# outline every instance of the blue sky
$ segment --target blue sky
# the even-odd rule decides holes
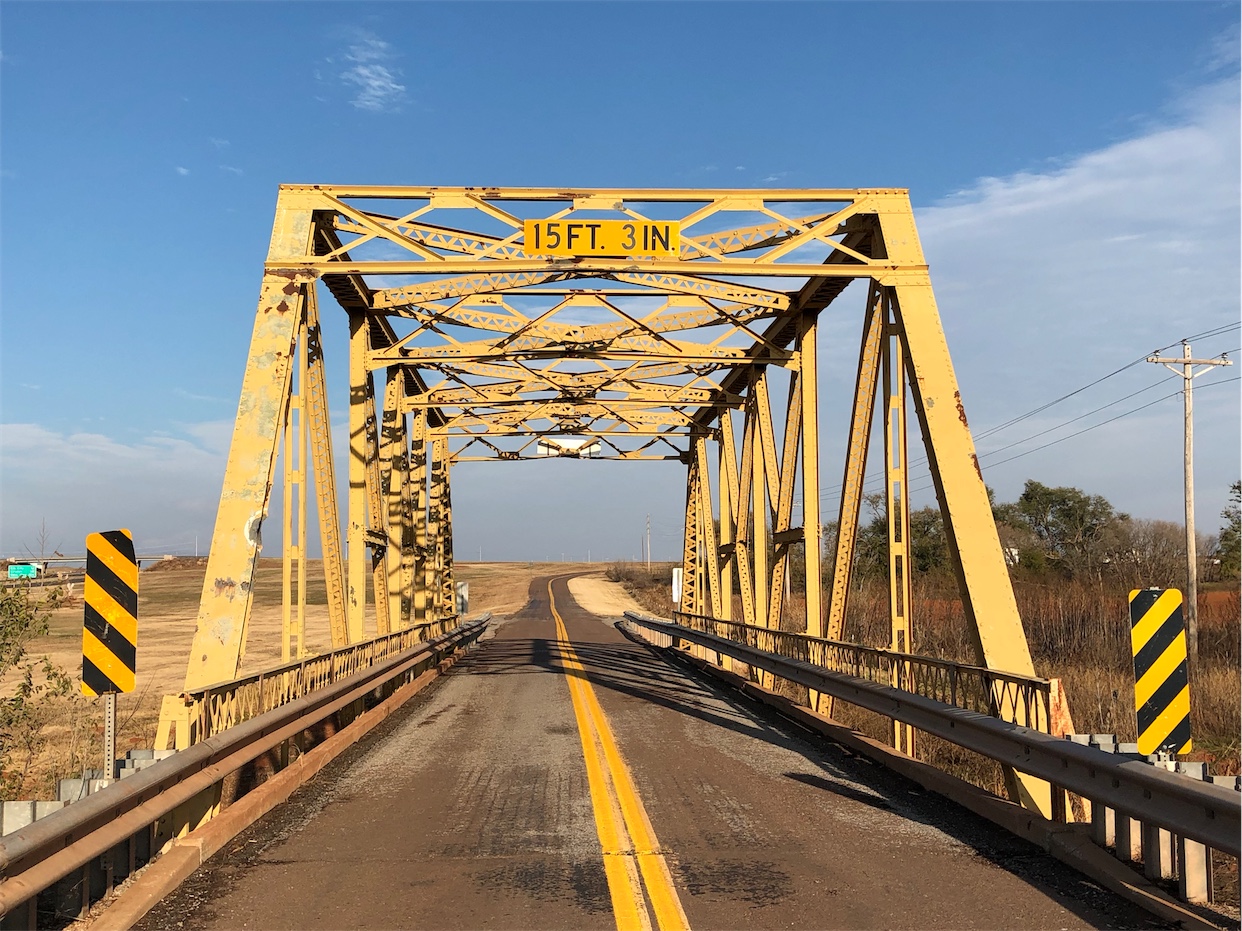
[[[978,431],[997,425],[1180,338],[1234,324],[1239,318],[1238,5],[1216,3],[832,4],[6,3],[0,9],[0,421],[0,553],[31,544],[41,519],[67,552],[90,530],[128,524],[144,548],[183,552],[209,537],[277,187],[280,182],[615,186],[910,187],[968,412]],[[454,481],[459,557],[519,558],[635,556],[645,513],[652,513],[655,556],[670,558],[679,550],[682,475],[676,466],[559,463],[461,468]],[[1009,464],[1000,460],[1174,391],[1170,385],[984,461],[986,479],[1008,500],[1028,477],[1104,494],[1135,516],[1181,520],[1180,404],[1176,398]],[[1199,526],[1211,530],[1239,468],[1238,383],[1211,388],[1215,373],[1196,383]],[[823,486],[837,482],[857,326],[854,310],[825,323]],[[980,445],[985,451],[1045,430],[1157,381],[1160,373],[1140,365]],[[1236,328],[1194,345],[1197,356],[1242,346]],[[344,356],[344,320],[329,320],[329,351]]]

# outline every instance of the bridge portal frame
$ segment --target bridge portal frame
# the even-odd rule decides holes
[[[908,395],[920,428],[978,665],[1020,674],[1034,671],[905,189],[717,190],[283,186],[280,191],[186,679],[186,691],[236,677],[245,646],[256,568],[283,436],[285,488],[298,486],[296,522],[285,492],[284,655],[304,651],[306,488],[313,470],[332,648],[365,640],[369,573],[376,634],[449,619],[454,611],[450,470],[455,461],[524,459],[551,453],[578,458],[677,459],[687,466],[682,612],[729,619],[735,583],[744,622],[843,639],[874,407],[881,405],[889,532],[891,647],[912,650],[906,422]],[[785,584],[798,546],[807,580],[821,579],[817,332],[819,316],[855,278],[869,281],[828,601],[821,585],[807,584],[804,616],[789,618]],[[672,255],[550,256],[525,252],[525,221],[578,217],[678,222],[681,240]],[[346,537],[341,545],[319,314],[320,281],[346,313],[350,324]],[[789,375],[780,446],[768,388],[774,369]],[[1014,795],[1047,811],[1047,790],[1013,784]],[[913,735],[897,729],[894,739],[911,752]],[[298,566],[297,611],[293,609],[292,564]],[[792,520],[800,497],[802,525]]]

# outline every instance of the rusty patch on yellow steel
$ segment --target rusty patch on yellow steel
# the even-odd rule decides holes
[[[214,589],[216,597],[223,597],[232,598],[237,587],[237,583],[232,578],[217,578],[214,583]]]
[[[954,398],[956,405],[959,418],[964,427],[968,427],[967,419],[961,399],[960,391],[954,391]]]

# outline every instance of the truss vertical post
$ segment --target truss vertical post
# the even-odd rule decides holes
[[[823,636],[821,524],[819,498],[818,376],[817,371],[817,314],[805,313],[802,319],[799,336],[800,373],[802,428],[802,489],[807,633],[816,637]]]
[[[891,286],[897,323],[904,337],[911,390],[944,523],[949,548],[978,664],[1032,676],[1034,668],[999,540],[914,222],[907,193],[892,191],[876,198],[877,212],[889,261],[904,268],[883,283]],[[1048,817],[1052,811],[1048,783],[1010,771],[1006,778],[1013,798]],[[1002,716],[1025,725],[1023,708],[1011,704],[998,708]]]
[[[448,590],[452,582],[451,528],[451,506],[448,487],[449,453],[447,436],[436,434],[431,445],[431,484],[428,532],[430,537],[427,582],[430,592],[433,624],[435,634],[442,633],[444,619],[453,612],[455,606]]]
[[[427,418],[426,408],[418,407],[413,412],[411,436],[411,462],[410,466],[411,510],[413,517],[413,545],[412,582],[414,623],[422,625],[429,623],[428,584],[428,569],[430,562],[428,558],[428,449],[426,424]]]
[[[409,610],[409,593],[403,586],[402,570],[407,534],[408,512],[405,507],[408,478],[406,459],[406,415],[401,407],[405,375],[399,368],[389,368],[386,384],[382,426],[379,484],[383,495],[383,508],[380,513],[387,542],[384,563],[388,601],[387,610],[390,630],[408,627]]]
[[[307,321],[308,305],[304,303],[295,341],[295,366],[290,378],[290,393],[284,416],[282,463],[282,626],[281,648],[282,662],[305,654],[306,548],[306,484],[309,478],[307,464]],[[296,564],[297,578],[295,597],[293,575]]]
[[[699,512],[701,524],[702,555],[709,610],[702,611],[718,619],[722,612],[719,570],[719,555],[711,496],[711,488],[707,449],[707,434],[700,434],[694,439],[700,497]]]
[[[720,538],[716,564],[719,570],[721,601],[720,619],[733,620],[733,589],[734,567],[737,553],[734,502],[737,498],[736,461],[732,435],[731,412],[726,406],[720,413],[718,461],[718,500],[720,519]],[[717,663],[722,663],[731,671],[734,667],[734,660],[730,657],[722,657],[718,655]]]
[[[451,472],[451,458],[448,439],[446,435],[441,442],[440,452],[443,457],[440,531],[438,535],[441,555],[441,568],[442,602],[444,606],[444,617],[456,617],[457,610],[454,564],[452,517]]]
[[[300,328],[297,343],[298,401],[298,427],[295,441],[298,465],[297,510],[297,552],[298,568],[296,612],[293,626],[298,646],[296,656],[300,658],[307,655],[306,632],[306,607],[308,560],[307,541],[307,486],[310,478],[308,466],[309,452],[309,432],[307,428],[308,368],[309,300],[304,304],[302,324]]]
[[[692,441],[687,469],[687,484],[684,526],[682,568],[683,572],[682,597],[679,607],[682,612],[692,614],[703,614],[699,593],[699,510],[698,460]]]
[[[735,534],[733,562],[737,575],[743,623],[752,626],[755,622],[754,589],[750,561],[750,541],[753,537],[752,523],[750,517],[751,489],[754,461],[751,437],[753,421],[746,412],[743,425],[741,474],[737,468],[737,457],[730,411],[722,420],[723,461],[726,475],[731,487],[731,502],[734,509],[733,525]]]
[[[261,285],[245,374],[214,528],[195,632],[186,671],[185,687],[189,689],[236,677],[251,606],[254,580],[261,544],[260,527],[267,513],[284,406],[288,395],[292,349],[304,299],[303,283],[315,275],[281,266],[306,254],[312,236],[311,207],[304,194],[281,191],[268,256],[268,268]]]
[[[769,474],[773,467],[775,456],[771,433],[770,411],[766,391],[766,370],[760,369],[751,387],[753,424],[751,434],[753,469],[753,542],[755,607],[757,623],[769,627],[769,594],[771,582],[768,524],[770,509],[768,501]],[[770,675],[765,673],[765,684]]]
[[[306,287],[306,410],[310,439],[311,460],[315,474],[315,490],[325,583],[331,647],[335,649],[348,644],[348,632],[339,516],[324,363],[316,289],[313,284]]]
[[[769,597],[769,627],[781,630],[785,601],[785,585],[790,566],[791,537],[796,535],[791,526],[798,453],[802,422],[802,396],[799,373],[794,371],[791,375],[786,412],[786,421],[781,452],[780,467],[773,532],[774,552],[771,586]]]
[[[412,450],[410,445],[408,419],[403,418],[402,425],[400,472],[400,524],[401,540],[399,589],[402,593],[400,623],[404,629],[413,623],[414,614],[415,520],[415,493],[411,471],[412,467]]]
[[[731,455],[731,449],[727,451],[722,436],[718,451],[718,505],[720,526],[719,551],[716,555],[716,565],[718,569],[721,607],[720,619],[732,620],[733,578],[733,554],[735,550],[735,533],[733,505],[735,494],[734,485],[728,481],[729,466],[725,461],[726,455]],[[729,412],[726,408],[722,413],[722,422],[729,418]],[[732,469],[736,470],[736,462],[732,462]]]
[[[365,441],[366,451],[367,531],[368,555],[371,571],[377,635],[390,634],[388,579],[386,563],[389,550],[387,523],[385,519],[385,499],[380,458],[380,426],[373,373],[369,373],[366,401],[366,418]]]
[[[885,293],[885,333],[883,363],[884,403],[884,439],[890,606],[890,649],[899,652],[912,652],[910,615],[912,587],[911,583],[907,448],[905,416],[906,400],[905,356],[899,329],[893,324],[891,305]],[[912,726],[893,720],[894,749],[914,755],[914,732]],[[898,662],[892,668],[892,685],[906,690],[912,685]]]
[[[425,566],[425,587],[427,591],[427,620],[429,624],[429,636],[438,635],[438,625],[442,617],[442,609],[440,579],[440,550],[439,546],[441,486],[440,480],[439,439],[429,434],[427,446],[429,481],[427,518],[427,556]]]
[[[293,491],[294,480],[292,430],[293,410],[297,388],[291,387],[291,396],[285,407],[282,430],[282,565],[281,589],[282,593],[281,616],[281,652],[282,662],[289,661],[292,636],[292,564],[294,548]]]
[[[347,614],[349,643],[361,642],[365,635],[366,582],[368,557],[366,508],[367,504],[368,400],[372,400],[373,383],[367,368],[367,358],[369,350],[369,327],[366,314],[355,311],[349,313],[350,351],[349,443],[346,566],[347,572]]]

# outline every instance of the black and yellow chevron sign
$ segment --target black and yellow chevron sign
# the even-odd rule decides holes
[[[85,614],[83,636],[82,692],[89,696],[115,692],[132,692],[135,685],[138,601],[138,568],[130,531],[124,529],[91,534],[86,538],[87,565],[84,589]]]
[[[1163,750],[1174,753],[1187,753],[1192,749],[1187,647],[1182,608],[1183,596],[1178,589],[1147,589],[1130,591],[1131,636],[1136,680],[1135,702],[1138,724],[1138,747],[1141,754],[1150,754]]]

